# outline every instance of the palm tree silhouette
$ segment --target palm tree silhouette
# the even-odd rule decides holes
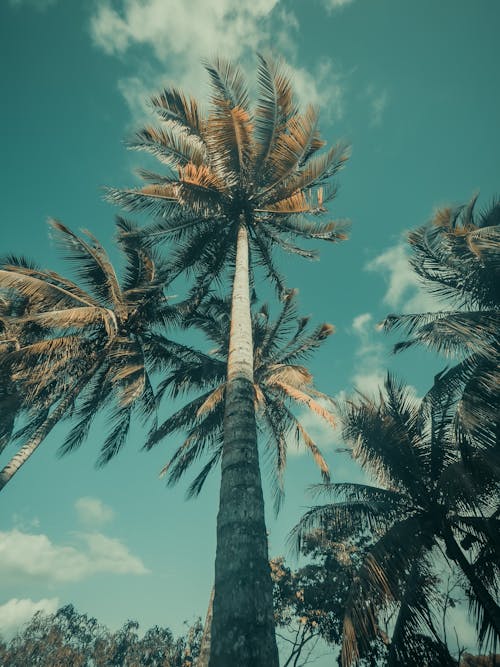
[[[415,345],[425,345],[448,356],[458,358],[456,364],[439,375],[436,390],[441,392],[444,385],[457,396],[456,426],[463,455],[479,446],[488,449],[496,446],[498,438],[498,406],[500,402],[500,378],[499,374],[500,344],[499,336],[500,326],[500,203],[495,202],[482,213],[475,213],[476,195],[467,205],[439,209],[431,222],[411,233],[408,238],[413,251],[411,263],[426,290],[447,300],[450,309],[418,314],[389,315],[382,324],[386,330],[401,329],[412,337],[395,345],[395,351],[403,350]]]
[[[500,544],[498,537],[499,518],[492,513],[499,503],[495,471],[483,461],[476,464],[482,479],[472,479],[455,444],[453,398],[444,393],[431,392],[420,402],[413,400],[409,389],[388,376],[385,383],[385,392],[377,401],[362,397],[345,408],[343,434],[352,443],[354,456],[379,482],[382,486],[342,483],[318,486],[318,490],[337,498],[339,502],[310,508],[292,533],[299,542],[314,527],[328,525],[352,535],[365,530],[373,535],[374,541],[354,581],[347,601],[343,635],[342,664],[348,666],[358,659],[379,632],[377,617],[379,611],[397,602],[400,606],[389,653],[389,665],[411,664],[416,655],[421,661],[423,654],[422,637],[430,632],[436,581],[431,569],[435,553],[440,550],[459,567],[466,579],[480,637],[500,635],[500,609],[497,605]],[[486,545],[491,549],[488,562],[479,563]],[[473,535],[475,544],[458,543],[464,536]],[[473,561],[468,560],[462,548],[472,549]],[[440,647],[433,642],[426,647],[434,653]],[[485,525],[484,516],[490,516],[490,526]]]
[[[120,246],[126,261],[121,283],[106,253],[94,237],[87,232],[87,239],[76,235],[58,221],[52,221],[52,226],[69,262],[73,263],[83,287],[54,272],[40,269],[23,258],[10,257],[5,260],[0,271],[0,288],[12,291],[27,302],[24,313],[10,318],[17,331],[20,341],[15,349],[3,355],[2,360],[12,374],[20,400],[16,413],[25,412],[29,423],[17,435],[28,439],[0,472],[0,489],[4,487],[34,452],[56,424],[69,416],[77,420],[58,451],[63,455],[84,442],[96,413],[113,404],[112,420],[114,426],[103,443],[98,463],[102,465],[116,455],[125,442],[134,409],[147,418],[153,415],[157,405],[150,374],[167,366],[175,345],[164,336],[162,329],[178,317],[178,310],[169,304],[164,294],[165,280],[165,264],[154,252],[129,245],[122,239]],[[122,228],[135,229],[131,223],[121,221]]]

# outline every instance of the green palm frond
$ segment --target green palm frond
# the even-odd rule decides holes
[[[125,262],[121,282],[101,244],[88,231],[85,238],[78,236],[59,222],[52,221],[51,225],[76,273],[85,288],[54,272],[42,270],[22,258],[7,258],[0,275],[0,287],[15,295],[19,302],[14,320],[19,343],[0,354],[0,363],[6,370],[20,400],[14,416],[28,416],[37,426],[22,430],[18,435],[36,438],[55,425],[55,415],[60,419],[76,416],[76,422],[59,450],[60,455],[73,451],[87,438],[94,417],[106,407],[110,407],[112,427],[102,446],[98,465],[102,465],[116,455],[125,442],[134,411],[145,420],[154,421],[158,400],[151,372],[174,368],[173,361],[177,356],[184,361],[195,352],[168,339],[165,330],[180,319],[180,308],[172,306],[164,294],[170,268],[154,249],[136,242],[137,227],[129,221],[118,219],[119,243]],[[6,417],[4,424],[0,426],[0,436],[12,433]]]
[[[400,600],[410,580],[414,564],[433,547],[433,541],[425,532],[419,520],[413,516],[399,521],[386,531],[382,537],[373,545],[354,578],[346,603],[343,631],[343,640],[341,656],[343,667],[351,665],[369,649],[371,642],[379,635],[379,627],[377,618],[379,610]]]
[[[249,233],[251,250],[281,291],[284,284],[274,264],[273,251],[275,247],[310,258],[316,254],[290,241],[290,237],[339,241],[346,238],[345,224],[322,220],[327,213],[327,203],[335,197],[336,188],[333,179],[348,158],[348,150],[339,144],[324,153],[320,152],[324,145],[317,128],[318,113],[311,105],[301,112],[294,101],[290,79],[281,64],[259,55],[258,80],[260,94],[255,105],[251,106],[246,81],[237,67],[221,58],[205,64],[210,80],[212,91],[209,111],[202,113],[196,103],[175,89],[166,90],[152,100],[153,108],[164,121],[159,129],[148,126],[136,133],[131,146],[151,153],[168,166],[165,174],[143,173],[148,184],[137,190],[107,189],[107,199],[131,211],[145,211],[158,219],[142,231],[141,238],[149,237],[149,242],[181,240],[185,247],[181,254],[196,256],[197,261],[188,263],[197,284],[196,291],[203,296],[212,283],[223,276],[234,252],[237,228],[244,223]],[[314,224],[307,221],[306,215],[317,216]],[[210,233],[200,233],[199,224],[207,227]],[[178,271],[182,270],[179,256]]]
[[[254,351],[254,372],[257,421],[262,432],[268,435],[266,454],[269,464],[268,468],[275,500],[275,509],[278,510],[283,498],[283,475],[289,441],[293,437],[310,452],[325,480],[329,479],[328,466],[317,445],[292,411],[292,406],[312,411],[334,428],[331,399],[315,389],[312,374],[304,367],[288,362],[287,356],[305,356],[325,340],[333,329],[328,325],[322,325],[308,332],[308,318],[297,318],[295,291],[289,291],[284,297],[280,311],[274,321],[270,319],[268,306],[255,307],[252,318]],[[184,443],[174,454],[169,465],[169,484],[177,481],[205,449],[200,440],[207,437],[212,443],[219,443],[223,419],[223,404],[230,325],[230,301],[212,295],[204,300],[187,318],[186,323],[201,330],[215,346],[208,355],[197,350],[172,343],[170,348],[176,360],[171,362],[171,371],[157,387],[157,400],[166,394],[177,397],[188,391],[196,390],[204,392],[179,409],[151,433],[145,448],[150,448],[171,434],[182,431],[188,434]],[[197,495],[210,471],[219,459],[209,446],[212,464],[205,466],[193,483]],[[285,356],[285,362],[276,363],[276,358]]]

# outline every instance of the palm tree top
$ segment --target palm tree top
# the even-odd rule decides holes
[[[138,409],[146,418],[154,414],[156,406],[151,373],[168,366],[173,344],[164,336],[165,326],[177,319],[178,313],[164,294],[166,270],[165,261],[152,249],[129,244],[125,238],[120,240],[120,247],[125,256],[124,270],[120,279],[105,250],[89,231],[80,237],[59,221],[51,220],[50,225],[67,261],[73,264],[76,282],[56,272],[40,268],[25,258],[9,256],[3,259],[0,269],[0,289],[5,294],[14,293],[16,299],[23,302],[23,311],[8,318],[16,328],[17,348],[1,356],[2,366],[7,369],[23,399],[21,409],[31,416],[29,425],[19,431],[19,436],[34,433],[45,421],[49,412],[75,390],[73,405],[64,415],[77,417],[77,421],[59,451],[65,453],[80,445],[87,436],[91,422],[101,408],[114,403],[112,418],[115,426],[103,443],[99,463],[105,463],[120,450],[128,431],[132,411]],[[119,229],[133,231],[134,225],[120,218]]]
[[[308,317],[297,317],[295,290],[288,290],[276,319],[271,319],[267,304],[255,309],[252,318],[254,357],[254,399],[259,427],[268,437],[265,453],[270,463],[269,469],[275,496],[275,509],[278,510],[283,496],[283,474],[286,463],[287,446],[293,438],[311,453],[325,481],[330,479],[328,466],[320,450],[296,414],[292,411],[292,407],[313,412],[329,426],[334,428],[333,401],[315,388],[312,374],[300,362],[308,358],[334,331],[333,325],[322,324],[311,329]],[[207,353],[185,346],[182,352],[178,349],[177,360],[171,373],[158,387],[158,399],[168,391],[174,398],[187,391],[203,392],[172,415],[151,433],[145,448],[151,448],[168,435],[185,430],[187,436],[165,467],[162,474],[168,473],[168,484],[175,484],[199,457],[208,455],[208,461],[189,487],[188,496],[199,494],[208,475],[218,462],[222,452],[223,420],[230,324],[230,301],[213,296],[204,301],[185,324],[195,326],[203,331],[214,347]]]
[[[248,229],[252,251],[282,289],[282,281],[274,266],[271,255],[274,245],[312,259],[316,253],[295,245],[293,238],[339,241],[345,238],[345,223],[326,220],[326,205],[336,194],[334,178],[349,156],[345,145],[336,145],[325,152],[318,128],[318,112],[311,104],[302,113],[294,100],[291,82],[282,65],[259,55],[258,79],[259,97],[252,107],[245,80],[239,68],[220,58],[205,65],[210,78],[212,93],[208,113],[201,112],[198,102],[172,87],[151,98],[152,107],[162,121],[160,127],[148,126],[137,132],[129,147],[153,154],[166,167],[163,175],[142,170],[140,174],[149,184],[137,190],[108,189],[108,198],[132,211],[148,211],[157,217],[157,221],[144,229],[142,234],[151,241],[168,237],[180,245],[174,254],[173,270],[189,268],[204,275],[204,281],[219,274],[227,257],[233,255],[237,230],[242,223]]]
[[[475,310],[486,310],[500,307],[500,266],[499,262],[500,236],[500,203],[497,199],[481,212],[476,212],[477,195],[476,193],[468,203],[463,205],[438,209],[431,222],[410,233],[409,240],[413,253],[411,260],[412,267],[423,280],[424,286],[430,291],[451,301],[455,306]]]

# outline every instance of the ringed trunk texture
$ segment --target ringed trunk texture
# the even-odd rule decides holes
[[[471,586],[474,593],[483,608],[485,615],[494,629],[496,634],[500,639],[500,608],[475,572],[474,566],[470,564],[461,549],[449,527],[444,527],[444,538],[448,554],[462,570]]]
[[[224,426],[224,441],[221,469],[220,505],[217,520],[217,544],[215,568],[215,592],[213,610],[211,648],[209,667],[278,667],[278,654],[274,629],[272,587],[270,572],[261,480],[258,457],[253,381],[253,349],[249,289],[248,234],[245,225],[241,224],[238,233],[235,272],[233,285]]]

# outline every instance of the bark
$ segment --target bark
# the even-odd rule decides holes
[[[200,650],[199,655],[196,661],[196,667],[208,667],[210,654],[211,630],[213,611],[214,587],[212,587],[211,593],[204,626],[200,646]]]
[[[221,483],[219,513],[217,519],[217,546],[215,568],[215,592],[213,610],[211,651],[209,667],[278,667],[278,655],[274,627],[272,590],[264,513],[264,506],[258,456],[253,383],[253,353],[249,290],[248,237],[246,227],[241,223],[238,233],[235,271],[233,287],[224,424],[224,443],[221,468]]]
[[[21,467],[28,460],[52,429],[64,415],[75,398],[72,392],[64,398],[36,431],[29,440],[25,443],[0,472],[0,492]]]
[[[5,486],[30,457],[55,426],[63,417],[99,365],[101,359],[99,358],[96,363],[81,376],[73,387],[30,438],[18,451],[0,472],[0,492]]]
[[[457,564],[465,575],[472,588],[473,593],[483,609],[485,615],[498,637],[500,637],[500,608],[475,572],[474,567],[467,559],[456,540],[450,527],[445,526],[443,531],[448,556]]]

